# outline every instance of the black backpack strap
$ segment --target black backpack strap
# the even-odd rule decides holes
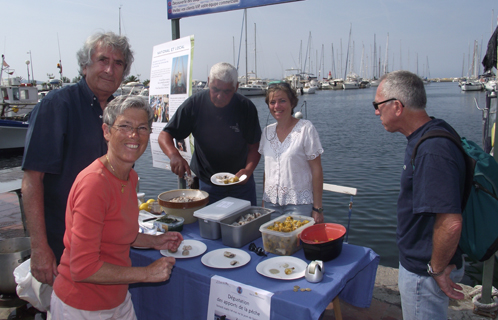
[[[412,153],[411,162],[413,169],[414,165],[415,159],[419,145],[426,140],[430,138],[439,137],[444,137],[449,139],[453,141],[458,147],[464,155],[466,157],[468,156],[467,155],[461,144],[461,141],[459,135],[458,138],[455,135],[443,130],[433,130],[426,132],[419,140],[415,146]]]
[[[416,144],[413,150],[411,160],[412,168],[415,169],[415,159],[419,145],[424,141],[431,138],[438,137],[443,137],[453,141],[462,153],[464,157],[466,169],[465,175],[465,179],[464,190],[462,198],[462,212],[465,207],[470,194],[473,183],[474,170],[476,162],[467,154],[462,145],[460,137],[457,132],[453,130],[454,134],[448,132],[443,130],[436,130],[427,131],[419,140]]]

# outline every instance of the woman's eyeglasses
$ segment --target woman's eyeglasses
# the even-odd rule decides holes
[[[150,134],[150,128],[149,128],[145,126],[134,127],[129,125],[118,125],[114,126],[111,126],[126,134],[131,134],[136,130],[139,135],[146,135]]]
[[[259,256],[267,256],[267,255],[262,247],[258,247],[253,243],[252,242],[249,246],[248,250],[254,252]]]

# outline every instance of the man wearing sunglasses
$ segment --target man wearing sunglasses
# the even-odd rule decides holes
[[[192,170],[199,179],[200,189],[209,193],[209,201],[212,203],[229,196],[250,201],[252,205],[256,206],[256,193],[253,173],[260,159],[258,149],[261,136],[261,130],[255,105],[248,99],[236,92],[238,85],[238,76],[237,71],[231,64],[221,62],[216,64],[211,68],[208,80],[209,90],[204,90],[188,98],[178,109],[170,121],[159,135],[158,142],[162,150],[169,158],[172,172],[183,178],[186,172],[189,176]],[[195,147],[190,166],[180,154],[172,139],[181,140],[192,134],[195,140]],[[246,179],[239,184],[227,186],[216,186],[211,181],[211,176],[222,171],[234,174],[239,177],[246,175]]]
[[[453,128],[443,120],[430,117],[426,111],[427,98],[423,82],[418,76],[407,71],[396,71],[383,76],[377,90],[373,106],[387,132],[399,132],[406,136],[408,142],[405,152],[404,163],[401,176],[401,188],[398,199],[397,210],[397,242],[400,262],[398,283],[401,296],[403,319],[447,319],[447,311],[450,298],[463,300],[462,288],[456,283],[462,279],[464,273],[462,253],[458,247],[462,226],[461,203],[465,179],[465,163],[462,153],[454,143],[446,138],[434,138],[426,140],[420,145],[413,166],[411,160],[413,148],[421,137],[427,132],[434,129],[443,130],[453,133]]]

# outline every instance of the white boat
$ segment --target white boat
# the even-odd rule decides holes
[[[21,83],[20,77],[13,78],[3,79],[0,88],[1,93],[0,102],[1,109],[0,118],[18,118],[24,120],[38,102],[38,89],[30,84]]]
[[[304,94],[315,94],[318,89],[318,82],[316,79],[312,79],[304,82],[303,91]],[[308,79],[310,79],[310,77],[311,76],[307,75]]]
[[[25,139],[28,127],[28,123],[23,121],[8,120],[4,119],[0,119],[0,135],[3,139],[0,139],[0,150],[9,149],[24,148]]]
[[[380,79],[374,79],[370,80],[370,86],[373,87],[378,87],[379,83],[380,83]]]
[[[484,86],[487,91],[495,91],[497,90],[497,86],[498,80],[490,80],[486,82]]]
[[[194,80],[192,86],[192,94],[195,94],[205,89],[208,89],[207,82],[208,81],[200,81]]]
[[[313,86],[309,86],[308,84],[308,87],[305,83],[305,86],[303,88],[303,93],[306,94],[315,94],[316,92],[317,87]]]
[[[257,96],[266,95],[266,87],[262,85],[258,84],[249,83],[247,84],[242,84],[238,86],[237,92],[245,96]]]
[[[342,78],[338,78],[338,79],[329,80],[329,84],[330,84],[332,90],[343,90],[343,80]]]
[[[480,91],[484,89],[484,85],[481,82],[477,81],[466,81],[461,83],[461,90],[464,91]]]

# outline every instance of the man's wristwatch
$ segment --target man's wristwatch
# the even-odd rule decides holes
[[[438,272],[437,273],[433,271],[431,263],[431,261],[429,261],[429,263],[427,265],[427,272],[430,276],[435,277],[442,275],[444,271],[444,268],[442,271]]]
[[[312,210],[317,212],[321,214],[323,213],[323,208],[322,207],[318,208],[312,207]]]

